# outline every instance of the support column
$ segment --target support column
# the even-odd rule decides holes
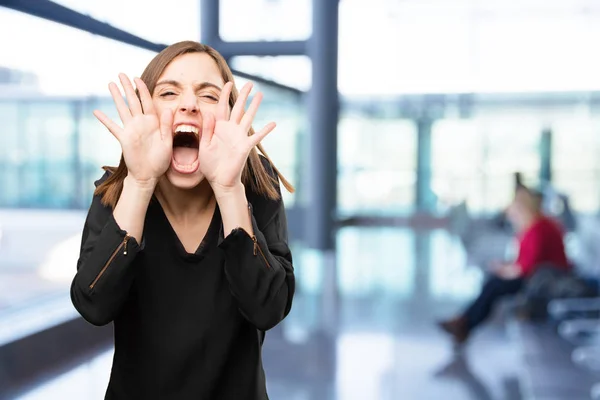
[[[305,159],[307,170],[305,185],[307,196],[304,241],[321,273],[320,316],[319,329],[325,337],[330,338],[337,329],[339,308],[335,234],[337,199],[337,130],[339,115],[339,103],[337,71],[338,67],[338,0],[312,0],[312,35],[308,42],[307,52],[312,62],[312,85],[307,97],[309,129],[309,144]]]
[[[337,129],[339,114],[339,104],[337,70],[338,66],[338,0],[313,0],[313,32],[308,44],[308,54],[312,61],[312,86],[308,95],[308,118],[310,126],[309,139],[310,143],[306,161],[308,165],[308,177],[306,181],[308,194],[305,236],[308,248],[327,251],[335,248],[334,228],[337,199]]]
[[[414,292],[412,295],[414,301],[421,302],[431,297],[430,288],[430,281],[432,257],[431,255],[432,239],[432,234],[426,229],[416,229],[414,233],[414,241],[415,263],[414,267],[415,271],[414,280]]]
[[[540,169],[539,178],[541,183],[551,183],[552,179],[552,139],[553,133],[550,128],[545,128],[542,132],[541,136],[540,145]]]
[[[219,51],[220,35],[219,30],[220,22],[220,0],[200,0],[200,23],[201,37],[200,39],[202,43],[212,47]]]
[[[431,161],[432,145],[431,131],[433,123],[432,119],[426,116],[418,118],[417,125],[417,155],[416,188],[416,206],[417,212],[424,213],[432,211],[433,205],[433,193],[431,187],[432,165]]]

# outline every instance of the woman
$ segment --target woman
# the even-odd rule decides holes
[[[127,105],[115,83],[108,87],[124,126],[120,127],[99,110],[93,113],[121,143],[122,157],[118,168],[109,168],[97,185],[84,227],[80,256],[71,288],[72,302],[81,315],[94,326],[114,322],[115,354],[105,399],[229,399],[267,399],[265,379],[261,358],[261,348],[266,331],[280,322],[290,312],[295,286],[292,258],[287,241],[287,223],[278,183],[279,178],[288,190],[293,190],[265,156],[259,156],[255,146],[264,154],[259,142],[276,127],[272,122],[255,134],[251,125],[262,97],[259,92],[244,112],[251,85],[244,85],[238,97],[231,72],[224,59],[212,48],[195,42],[185,41],[169,46],[150,62],[140,79],[135,79],[138,95],[126,75],[119,75],[127,100]]]
[[[452,319],[439,323],[440,327],[452,336],[456,344],[462,344],[468,339],[473,330],[488,318],[498,300],[505,296],[518,293],[523,287],[526,282],[536,271],[541,266],[550,266],[567,271],[570,267],[565,251],[563,240],[563,232],[557,223],[541,213],[541,197],[524,186],[519,186],[516,191],[515,198],[507,210],[507,216],[517,232],[519,237],[519,250],[517,259],[514,263],[496,264],[493,271],[494,275],[485,284],[476,300],[460,315]]]

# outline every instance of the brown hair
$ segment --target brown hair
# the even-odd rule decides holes
[[[225,60],[217,51],[210,47],[194,41],[182,41],[167,47],[154,57],[141,75],[141,79],[147,86],[150,94],[153,94],[157,81],[167,67],[176,57],[190,53],[207,53],[215,62],[220,72],[224,82],[234,81],[233,75]],[[262,162],[256,148],[252,149],[247,160],[242,173],[242,181],[246,187],[250,186],[253,191],[275,201],[280,197],[277,188],[280,179],[284,186],[290,193],[294,193],[294,188],[277,169],[269,158],[261,144],[257,144],[257,147],[269,163],[275,176],[269,174]],[[109,177],[97,187],[94,194],[102,196],[102,203],[114,208],[121,194],[124,180],[128,171],[122,155],[118,167],[103,166],[103,169],[111,173]],[[233,86],[229,101],[230,108],[234,105],[238,97],[237,87]],[[248,133],[252,136],[255,132],[252,127]]]
[[[541,193],[538,192],[523,185],[516,190],[514,202],[518,204],[529,212],[534,214],[538,214],[541,212],[542,208],[543,197]]]

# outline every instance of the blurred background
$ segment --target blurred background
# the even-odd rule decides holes
[[[106,86],[121,72],[138,77],[157,51],[179,40],[197,40],[217,48],[234,68],[238,88],[249,79],[265,94],[256,125],[275,119],[279,127],[263,142],[273,161],[298,190],[284,194],[296,271],[297,292],[290,316],[267,334],[263,359],[272,400],[503,399],[584,400],[599,395],[595,382],[600,381],[599,302],[593,298],[581,304],[586,314],[557,306],[543,322],[518,318],[510,298],[498,304],[492,320],[458,353],[435,322],[457,312],[479,292],[491,261],[515,257],[514,233],[502,214],[514,195],[516,172],[525,184],[544,193],[544,211],[564,223],[566,249],[580,276],[593,283],[600,275],[600,53],[594,49],[600,37],[600,3],[591,0],[179,0],[170,2],[154,0],[0,0],[0,399],[103,399],[112,360],[112,328],[95,328],[80,319],[69,298],[69,287],[75,272],[83,224],[102,165],[118,165],[120,146],[91,113],[97,108],[118,119]]]

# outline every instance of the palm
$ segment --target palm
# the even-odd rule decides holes
[[[204,117],[202,133],[199,149],[200,169],[213,188],[231,188],[241,181],[242,171],[251,150],[269,133],[274,129],[275,124],[271,123],[254,135],[249,136],[250,129],[262,97],[260,93],[255,96],[248,109],[245,113],[244,107],[251,88],[250,84],[244,86],[236,103],[230,113],[228,105],[228,101],[233,83],[227,83],[222,91],[218,106],[216,116],[208,115]]]
[[[159,177],[165,173],[169,165],[172,155],[172,146],[162,139],[160,133],[160,125],[158,117],[153,114],[148,115],[141,115],[134,117],[132,121],[125,126],[121,143],[122,148],[126,164],[131,171],[140,171],[139,175],[141,179],[153,177]],[[143,176],[146,172],[149,176]]]
[[[171,129],[173,116],[171,112],[167,111],[159,118],[156,112],[149,92],[143,81],[137,79],[137,86],[140,93],[141,103],[138,99],[131,83],[125,75],[121,74],[120,78],[125,91],[129,107],[125,102],[117,86],[113,82],[108,86],[124,126],[121,127],[100,111],[94,111],[96,116],[118,140],[123,152],[123,156],[128,169],[128,173],[135,179],[139,181],[155,180],[164,174],[169,166],[172,155],[172,136]]]

